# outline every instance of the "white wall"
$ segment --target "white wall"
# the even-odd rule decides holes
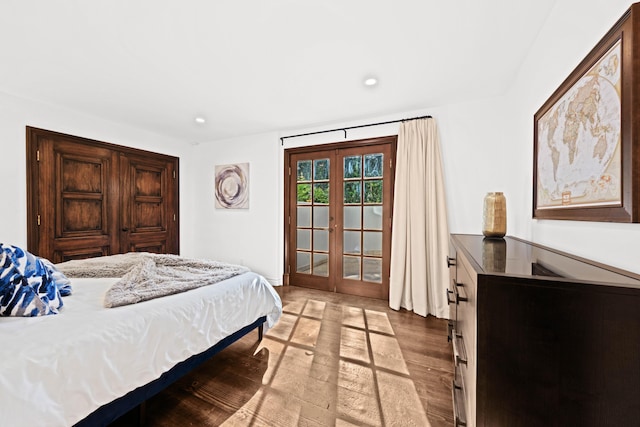
[[[194,167],[198,176],[188,185],[193,186],[195,222],[187,225],[195,230],[194,254],[200,257],[244,265],[263,275],[274,285],[282,284],[282,259],[279,255],[283,250],[282,233],[282,202],[281,179],[282,171],[278,156],[280,144],[276,134],[261,134],[197,145],[193,147]],[[228,164],[249,162],[249,209],[227,209],[215,208],[214,184],[215,180],[215,166]]]
[[[191,147],[184,143],[134,128],[53,106],[23,99],[0,93],[0,153],[2,172],[0,222],[0,242],[25,247],[27,242],[26,209],[26,125],[121,145],[159,152],[180,157],[182,210],[181,221],[181,245],[187,249],[191,240],[188,224],[194,223],[189,219],[188,200],[193,199],[190,189],[185,187],[184,183],[189,180],[189,157],[186,155]]]
[[[543,244],[624,269],[640,273],[640,224],[622,224],[595,222],[544,220],[531,220],[532,205],[533,145],[533,115],[631,5],[630,0],[562,0],[557,3],[529,53],[508,95],[505,103],[511,106],[504,119],[508,123],[510,139],[509,154],[512,164],[511,180],[516,181],[521,193],[510,198],[512,210],[516,210],[521,217],[528,219],[527,230],[522,230],[522,236]]]

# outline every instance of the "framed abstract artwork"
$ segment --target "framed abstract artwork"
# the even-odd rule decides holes
[[[640,178],[636,165],[640,152],[638,148],[639,110],[632,102],[640,96],[639,79],[640,67],[634,53],[640,46],[636,40],[640,35],[639,6],[632,6],[534,115],[533,218],[620,222],[638,222]]]
[[[226,209],[249,209],[249,163],[237,163],[239,164],[219,165],[215,165],[215,207]]]

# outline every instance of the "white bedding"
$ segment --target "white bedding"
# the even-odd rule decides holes
[[[2,425],[19,426],[25,425],[69,426],[81,420],[99,407],[156,378],[180,362],[205,350],[263,315],[267,316],[267,328],[274,325],[283,311],[280,298],[270,284],[261,276],[251,272],[232,277],[216,284],[136,304],[114,308],[103,308],[104,293],[119,279],[72,279],[73,295],[64,298],[64,307],[59,315],[30,318],[0,318],[0,411]]]

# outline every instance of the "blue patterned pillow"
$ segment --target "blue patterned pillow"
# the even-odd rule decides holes
[[[61,272],[48,259],[44,258],[37,257],[45,266],[48,272],[51,279],[59,290],[61,296],[65,297],[66,296],[71,295],[72,291],[71,283],[69,279]]]
[[[27,251],[15,246],[0,244],[0,316],[38,316],[56,314],[63,305],[61,296],[71,294],[71,288],[69,280],[61,273],[47,260],[35,256]]]

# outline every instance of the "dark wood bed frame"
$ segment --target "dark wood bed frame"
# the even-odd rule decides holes
[[[251,324],[226,337],[210,348],[199,354],[192,356],[188,359],[178,364],[155,380],[130,392],[123,396],[101,407],[76,424],[74,426],[81,427],[106,426],[131,410],[143,404],[147,400],[212,357],[250,332],[257,328],[259,342],[262,338],[266,316],[262,316]],[[143,410],[140,419],[144,418]]]

